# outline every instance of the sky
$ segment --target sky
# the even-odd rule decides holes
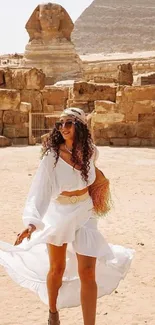
[[[0,0],[0,54],[12,54],[16,52],[19,53],[24,53],[25,46],[28,42],[29,38],[27,31],[25,29],[25,25],[29,18],[32,13],[38,4],[46,3],[50,2],[59,4],[63,6],[67,10],[71,17],[74,23],[81,14],[94,0],[59,0],[53,1],[55,0],[48,1],[40,0],[42,1],[36,0]]]

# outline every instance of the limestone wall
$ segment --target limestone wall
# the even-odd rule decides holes
[[[63,110],[67,107],[77,107],[82,108],[89,117],[89,124],[94,140],[97,145],[139,146],[155,146],[155,86],[115,86],[82,81],[71,84],[66,84],[50,86],[44,86],[44,82],[45,76],[42,71],[34,69],[15,71],[6,70],[1,71],[0,106],[0,146],[8,144],[35,144],[36,141],[39,142],[42,135],[50,131]],[[30,121],[32,129],[32,139],[30,135],[31,128],[29,128]],[[10,88],[14,85],[14,89]]]
[[[116,96],[116,101],[115,103],[108,101],[95,101],[95,110],[92,118],[91,125],[95,143],[99,145],[138,146],[155,146],[155,86],[145,86],[143,87],[121,87],[117,89]]]
[[[0,70],[0,146],[15,144],[23,145],[35,143],[35,139],[29,139],[29,119],[31,116],[32,129],[34,129],[36,139],[39,140],[42,133],[45,133],[50,130],[53,123],[60,115],[60,114],[67,104],[68,94],[68,87],[60,87],[50,86],[45,87],[45,75],[41,70],[33,69],[8,69]]]
[[[73,86],[70,90],[68,102],[67,103],[68,107],[78,107],[82,109],[87,113],[91,113],[94,109],[95,108],[94,104],[96,100],[108,100],[115,101],[116,99],[116,87],[107,85],[98,84],[85,82],[86,81],[82,81],[80,82],[74,82]]]
[[[84,60],[84,55],[83,58],[83,65],[84,77],[86,81],[92,81],[104,83],[117,83],[118,81],[118,67],[120,64],[124,64],[131,63],[132,65],[133,72],[134,76],[141,74],[153,72],[155,72],[155,58],[137,59],[124,59],[123,61],[123,58],[115,60],[111,60],[105,59],[107,60],[93,61],[88,61]]]
[[[127,86],[113,86],[82,82],[76,82],[70,91],[68,105],[69,106],[82,108],[87,114],[91,113],[91,119],[90,126],[94,140],[97,145],[107,145],[130,146],[155,146],[155,86],[145,86],[141,87]]]

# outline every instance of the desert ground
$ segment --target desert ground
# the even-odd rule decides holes
[[[155,150],[150,148],[121,148],[99,147],[100,155],[98,164],[110,180],[113,203],[111,211],[107,217],[99,221],[99,228],[109,242],[120,244],[124,246],[134,248],[136,252],[130,271],[124,281],[122,281],[116,291],[109,296],[104,296],[98,300],[97,317],[96,324],[101,325],[155,325],[155,319],[155,217]],[[14,243],[16,235],[23,227],[21,217],[24,204],[29,187],[38,164],[40,152],[40,146],[30,147],[12,147],[0,149],[0,240]],[[44,305],[34,293],[20,287],[12,281],[2,268],[0,270],[0,325],[43,325],[47,324],[48,311],[48,306]],[[61,321],[61,325],[83,325],[82,319],[81,308],[76,308],[60,310]]]

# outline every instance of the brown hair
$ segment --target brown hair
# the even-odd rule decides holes
[[[72,156],[71,159],[73,163],[73,167],[74,169],[76,165],[81,165],[81,175],[83,179],[87,182],[88,180],[88,174],[90,167],[90,157],[91,159],[93,152],[94,154],[94,148],[93,143],[90,132],[86,124],[84,124],[78,120],[75,120],[75,134],[73,142]],[[65,142],[65,141],[60,132],[55,128],[50,132],[49,137],[48,137],[43,144],[42,151],[42,157],[53,149],[55,153],[55,167],[59,158],[59,153],[60,145]]]

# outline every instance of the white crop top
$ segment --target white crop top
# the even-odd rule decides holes
[[[83,180],[81,176],[81,171],[74,168],[66,162],[60,157],[55,167],[55,158],[53,149],[49,154],[44,156],[40,163],[33,181],[29,192],[24,210],[23,216],[23,220],[25,225],[32,224],[36,225],[43,217],[47,209],[51,199],[55,199],[64,191],[72,191],[81,190],[86,187],[93,183],[95,179],[95,169],[94,162],[98,157],[98,150],[95,145],[95,150],[93,155],[90,161],[90,169],[88,175],[88,184]]]

